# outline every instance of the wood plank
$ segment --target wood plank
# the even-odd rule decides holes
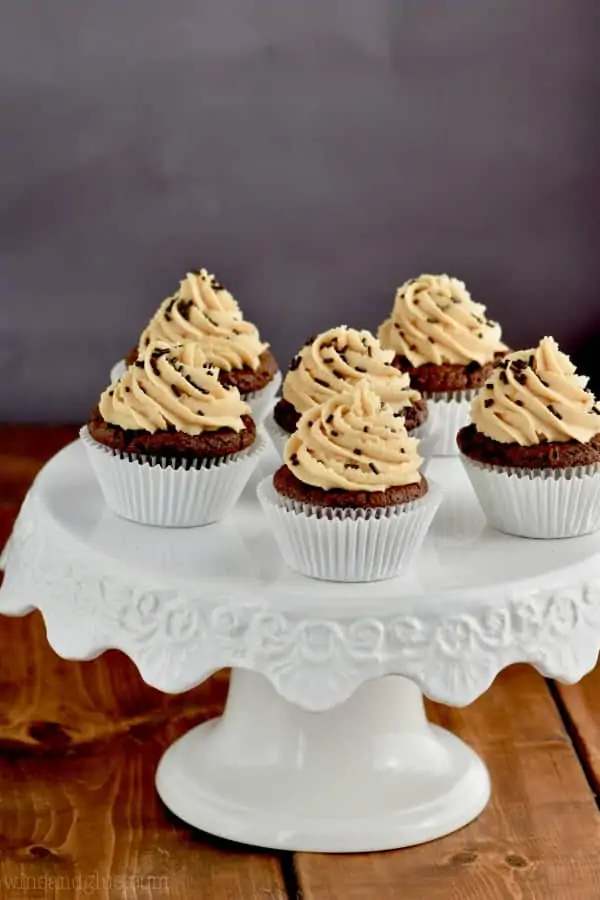
[[[253,898],[280,900],[287,898],[280,858],[276,854],[230,845],[195,831],[172,817],[160,802],[154,788],[154,773],[161,754],[171,742],[195,724],[221,712],[228,682],[224,672],[192,691],[172,697],[145,686],[132,663],[119,652],[111,652],[92,662],[76,663],[61,660],[47,645],[42,617],[35,612],[24,619],[0,617],[0,897],[4,900],[65,900],[90,897],[114,900],[165,898],[179,900]],[[44,459],[74,437],[76,429],[23,429],[0,426],[0,548],[10,531],[19,503]]]
[[[459,734],[483,755],[493,779],[493,799],[481,818],[461,831],[429,845],[381,854],[325,857],[298,853],[294,866],[303,900],[458,900],[592,900],[600,895],[600,818],[589,786],[544,680],[528,667],[517,667],[502,674],[487,694],[463,711],[430,705],[431,719]]]
[[[61,448],[76,438],[79,428],[73,425],[45,426],[0,425],[0,506],[12,504],[20,504],[36,474],[44,463]]]
[[[557,684],[555,690],[568,727],[584,765],[591,785],[596,794],[600,796],[600,666],[577,684],[570,686]]]
[[[284,900],[287,896],[278,856],[227,844],[201,834],[174,819],[162,806],[154,789],[154,775],[159,757],[170,743],[194,724],[221,712],[227,680],[223,673],[189,693],[169,697],[143,685],[132,663],[116,651],[92,662],[80,664],[60,660],[47,645],[41,616],[34,614],[24,619],[0,619],[0,895],[3,900],[82,897],[139,898],[161,897],[183,900],[200,897]]]

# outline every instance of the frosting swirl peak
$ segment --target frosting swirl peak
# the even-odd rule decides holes
[[[295,434],[290,437],[285,446],[284,459],[287,466],[300,481],[326,490],[365,491],[372,492],[419,482],[421,459],[417,451],[418,440],[408,436],[402,419],[395,415],[391,407],[381,401],[366,377],[352,387],[302,415]]]
[[[241,416],[250,415],[250,410],[235,387],[225,388],[219,381],[219,370],[209,365],[201,346],[192,342],[174,346],[160,342],[151,342],[123,375],[102,394],[99,405],[100,414],[106,422],[126,430],[142,430],[149,433],[174,429],[189,436],[225,428],[238,432],[246,428]]]
[[[227,371],[247,367],[255,371],[259,367],[261,354],[267,349],[268,344],[261,342],[256,326],[245,320],[236,300],[206,269],[188,272],[176,293],[165,299],[140,337],[139,349],[142,353],[150,343],[158,340],[171,344],[195,341],[201,344],[209,363]]]
[[[440,365],[445,363],[467,365],[472,362],[483,365],[492,361],[497,353],[506,351],[506,347],[501,341],[501,329],[497,323],[487,319],[485,306],[474,302],[464,283],[447,275],[424,275],[404,283],[397,291],[391,315],[380,326],[378,336],[383,346],[392,349],[397,355],[406,357],[414,367],[429,363]]]
[[[562,353],[553,338],[544,336],[537,348],[511,353],[496,365],[485,386],[474,400],[471,407],[471,417],[477,431],[498,442],[532,446],[545,441],[552,442],[575,441],[586,444],[600,432],[600,410],[595,405],[595,398],[587,389],[588,378],[578,375],[569,357]]]
[[[283,396],[298,412],[302,413],[344,391],[361,379],[368,378],[373,389],[380,398],[391,405],[394,411],[398,411],[418,401],[421,395],[410,387],[409,374],[401,372],[391,365],[394,355],[393,350],[384,350],[377,339],[367,330],[360,331],[343,326],[328,330],[309,340],[294,358],[283,384]]]

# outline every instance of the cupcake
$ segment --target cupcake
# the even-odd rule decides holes
[[[141,523],[166,526],[204,525],[219,519],[234,505],[266,444],[257,434],[250,410],[235,386],[221,384],[218,369],[209,365],[199,344],[172,345],[152,340],[122,377],[103,393],[90,421],[80,434],[108,506],[119,515]]]
[[[172,345],[193,340],[200,344],[206,356],[207,362],[220,370],[221,384],[235,387],[251,407],[254,418],[260,421],[270,405],[280,384],[278,365],[268,345],[261,340],[256,326],[246,321],[234,297],[205,269],[188,273],[175,294],[165,299],[142,334],[138,346],[129,353],[126,362],[131,363],[154,341],[162,341]]]
[[[600,411],[593,396],[587,389],[588,379],[577,375],[574,366],[551,337],[544,337],[535,349],[511,353],[497,364],[471,408],[472,424],[461,429],[457,440],[466,470],[490,525],[505,533],[534,538],[565,538],[589,533],[600,529]]]
[[[378,340],[368,331],[339,326],[309,339],[293,359],[283,384],[282,394],[266,424],[274,443],[281,451],[288,438],[295,430],[302,415],[367,377],[379,397],[391,406],[394,413],[403,418],[407,430],[419,436],[428,415],[427,405],[418,392],[411,388],[408,374],[402,373],[391,365],[394,356],[393,351],[383,350]]]
[[[391,315],[379,328],[378,337],[383,347],[394,352],[394,365],[410,375],[411,385],[419,391],[428,402],[433,427],[438,436],[433,455],[456,455],[456,431],[468,422],[469,404],[492,370],[494,362],[508,350],[501,340],[501,326],[485,317],[486,307],[473,301],[463,282],[445,275],[423,275],[408,281],[398,289]]]
[[[301,416],[297,429],[285,446],[283,466],[259,484],[258,495],[284,559],[290,567],[310,577],[344,582],[375,581],[393,577],[412,561],[419,550],[441,499],[440,492],[429,484],[421,473],[417,439],[409,436],[402,420],[375,392],[370,381],[365,378],[320,405],[313,406]]]

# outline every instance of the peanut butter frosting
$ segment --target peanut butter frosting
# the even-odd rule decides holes
[[[209,363],[227,371],[247,367],[255,371],[259,368],[261,354],[270,346],[261,341],[258,330],[252,323],[245,321],[237,302],[231,294],[205,268],[197,271],[188,272],[176,293],[165,299],[141,336],[139,347],[141,353],[151,342],[159,340],[171,344],[196,341],[201,344]]]
[[[353,384],[366,377],[370,380],[373,389],[380,398],[391,405],[394,411],[398,411],[417,402],[421,395],[410,387],[409,375],[401,372],[391,365],[394,355],[393,350],[384,350],[377,339],[367,330],[358,331],[343,325],[329,330],[313,338],[301,349],[292,362],[283,384],[283,398],[295,407],[298,413],[302,413],[344,391]]]
[[[348,390],[305,412],[300,419],[296,433],[290,437],[285,446],[284,459],[288,467],[300,481],[326,490],[365,491],[372,492],[419,482],[421,459],[417,450],[419,440],[408,436],[403,421],[374,391],[368,379],[364,378]]]
[[[474,302],[464,283],[447,275],[425,275],[406,282],[398,289],[391,315],[379,328],[378,336],[382,346],[393,350],[396,355],[405,356],[414,367],[426,364],[467,364],[474,362],[483,365],[492,361],[496,354],[507,349],[501,341],[501,329],[498,323],[487,319],[485,306]]]
[[[496,365],[484,388],[474,400],[471,407],[472,421],[479,432],[498,442],[532,446],[545,441],[552,442],[576,441],[580,443],[587,443],[600,432],[600,413],[593,395],[587,390],[588,378],[578,375],[569,357],[562,353],[553,337],[543,337],[537,348],[511,353]]]
[[[173,428],[177,431],[189,435],[198,435],[206,431],[229,429],[238,432],[246,428],[241,416],[250,415],[250,410],[235,387],[225,387],[218,381],[219,370],[209,365],[200,344],[190,342],[175,346],[153,340],[143,351],[138,360],[127,369],[125,373],[102,394],[99,405],[100,414],[106,422],[126,430],[141,430],[152,433]]]

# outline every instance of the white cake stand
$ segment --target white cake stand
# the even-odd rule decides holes
[[[278,849],[324,851],[369,851],[406,846],[437,838],[466,824],[480,813],[489,798],[489,778],[483,762],[464,742],[426,721],[421,694],[449,704],[464,706],[486,690],[502,667],[528,660],[543,674],[573,683],[594,666],[600,645],[600,535],[561,542],[529,542],[489,531],[457,460],[433,460],[429,473],[449,489],[414,572],[404,578],[371,585],[332,584],[304,578],[286,569],[266,528],[250,484],[237,509],[223,522],[203,529],[169,530],[138,526],[114,517],[105,507],[79,443],[67,447],[44,468],[27,498],[5,556],[6,576],[0,598],[0,611],[19,616],[37,606],[45,617],[50,645],[64,658],[87,659],[115,647],[132,657],[146,682],[169,693],[190,689],[224,666],[234,667],[225,715],[191,730],[167,751],[158,769],[157,788],[166,805],[187,823],[222,837]],[[275,461],[274,454],[256,473],[255,483]]]

